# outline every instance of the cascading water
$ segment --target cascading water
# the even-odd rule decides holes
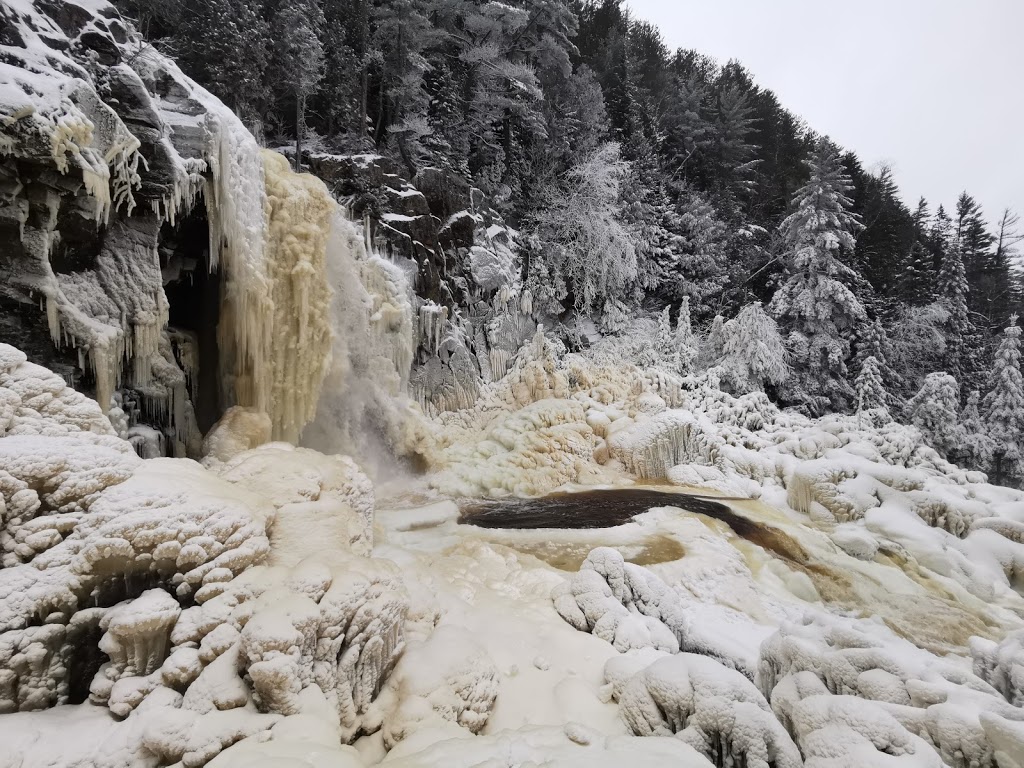
[[[301,445],[327,453],[342,453],[355,456],[372,472],[375,466],[391,458],[393,451],[404,439],[403,399],[406,393],[415,347],[411,291],[405,274],[391,262],[367,252],[363,238],[354,224],[339,211],[334,217],[327,245],[326,268],[328,281],[333,290],[330,318],[334,333],[331,366],[324,380],[315,418],[302,433]]]

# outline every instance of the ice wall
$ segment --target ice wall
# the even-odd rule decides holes
[[[330,289],[324,276],[329,232],[337,208],[322,182],[312,176],[292,173],[284,156],[265,150],[252,158],[253,146],[229,144],[220,154],[228,166],[220,169],[217,197],[207,203],[212,215],[211,237],[218,237],[222,246],[219,257],[225,277],[218,334],[222,360],[226,363],[225,378],[233,386],[228,399],[241,406],[254,407],[271,415],[274,438],[294,442],[315,412],[320,387],[331,360]],[[259,176],[266,195],[263,200],[245,200]]]

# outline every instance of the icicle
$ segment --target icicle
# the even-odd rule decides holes
[[[437,354],[440,349],[443,332],[448,319],[448,308],[428,301],[419,308],[419,331],[420,343],[432,354]]]
[[[532,294],[528,289],[524,289],[521,296],[520,303],[520,309],[522,313],[527,316],[532,316],[533,312],[533,299]]]

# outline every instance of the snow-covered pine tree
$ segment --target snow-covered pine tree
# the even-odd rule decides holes
[[[936,293],[949,315],[947,323],[946,362],[947,368],[957,376],[961,375],[964,369],[965,341],[973,331],[967,305],[968,285],[959,242],[954,238],[944,250],[940,270],[938,276]]]
[[[680,305],[676,326],[675,341],[679,356],[679,371],[685,374],[691,372],[698,354],[698,343],[692,328],[689,297],[684,297]]]
[[[879,366],[883,366],[887,363],[889,342],[885,329],[877,318],[862,325],[857,333],[855,362],[858,369],[862,368],[868,357],[875,357]]]
[[[680,361],[671,322],[671,307],[666,305],[659,319],[659,328],[656,343],[656,352],[663,366],[673,371],[678,371],[680,367]]]
[[[707,334],[700,344],[697,365],[702,370],[709,368],[718,364],[724,353],[725,342],[724,319],[721,315],[716,315]]]
[[[786,362],[786,349],[776,323],[763,309],[758,301],[745,306],[738,316],[724,325],[724,353],[718,364],[722,371],[722,379],[737,394],[743,394],[753,391],[763,391],[766,384],[777,386],[783,383],[789,375],[789,368]]]
[[[1022,463],[1021,444],[1024,425],[1024,383],[1020,368],[1020,344],[1021,330],[1017,323],[1017,315],[1010,317],[1010,325],[1005,329],[1003,339],[995,356],[991,389],[983,404],[984,417],[990,435],[995,442],[994,461],[995,482],[1003,482],[1007,477],[1019,478],[1022,474]]]
[[[856,381],[857,403],[857,415],[870,411],[888,408],[888,396],[884,387],[880,370],[881,364],[875,356],[869,356],[864,361]]]
[[[789,277],[775,295],[770,309],[786,333],[794,375],[787,397],[813,413],[850,406],[854,393],[848,378],[847,365],[853,334],[866,317],[863,306],[846,284],[856,279],[855,272],[840,260],[840,255],[853,250],[857,234],[862,228],[857,216],[852,213],[851,182],[841,162],[837,148],[825,138],[818,142],[810,161],[811,178],[795,195],[796,211],[783,222],[780,228],[788,254]]]
[[[654,258],[657,279],[670,301],[689,296],[693,301],[693,308],[698,318],[711,316],[717,302],[713,302],[722,292],[728,281],[726,246],[728,242],[728,229],[713,206],[701,195],[689,187],[670,185],[670,195],[676,202],[659,205],[654,213],[658,218],[654,248]]]
[[[934,290],[933,285],[935,277],[932,258],[923,242],[916,240],[912,246],[897,280],[898,294],[902,300],[912,305],[919,306],[929,303],[934,300]]]
[[[927,443],[945,457],[953,457],[961,445],[963,432],[959,422],[959,385],[954,377],[944,372],[935,372],[927,376],[919,392],[908,402],[907,407],[911,424],[920,429]]]
[[[964,463],[971,468],[983,471],[989,470],[995,451],[995,442],[989,434],[980,414],[980,407],[981,399],[979,390],[972,390],[968,397],[967,402],[961,414],[960,421],[963,432],[963,449],[960,455]]]
[[[893,348],[888,334],[880,319],[876,318],[861,326],[857,334],[855,358],[855,370],[861,371],[868,357],[875,357],[879,375],[887,392],[894,392],[902,390],[905,385],[903,379],[894,369],[890,363]],[[892,404],[891,396],[887,403]]]

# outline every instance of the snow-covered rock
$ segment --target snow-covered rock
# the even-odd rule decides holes
[[[660,659],[636,674],[622,686],[617,696],[624,719],[634,734],[642,736],[664,736],[673,734],[706,756],[717,766],[742,765],[761,768],[800,768],[803,763],[799,750],[773,713],[768,703],[749,680],[739,673],[703,656],[683,653]]]

